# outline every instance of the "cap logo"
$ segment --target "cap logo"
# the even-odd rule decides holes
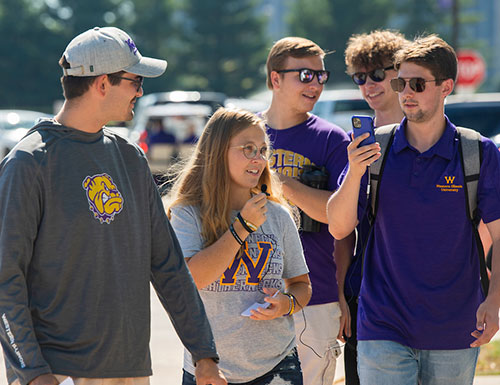
[[[137,49],[137,48],[135,44],[132,39],[129,38],[126,42],[128,45],[131,52],[135,55],[136,55]]]

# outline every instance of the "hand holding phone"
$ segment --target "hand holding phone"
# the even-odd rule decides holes
[[[362,141],[359,145],[359,147],[370,144],[375,143],[374,126],[373,122],[373,118],[369,116],[355,115],[352,118],[352,122],[353,132],[354,138],[356,138],[367,132],[371,135]]]
[[[262,303],[256,302],[253,304],[240,314],[243,316],[245,316],[249,317],[252,315],[251,310],[255,310],[258,308],[263,308],[267,309],[271,304],[272,303],[266,302]],[[272,297],[276,297],[280,292],[278,289],[272,296]]]

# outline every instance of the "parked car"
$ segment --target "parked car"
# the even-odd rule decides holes
[[[238,108],[246,110],[254,113],[258,113],[264,111],[269,107],[269,103],[262,100],[255,99],[237,98],[227,98],[225,101],[224,106],[228,108]]]
[[[182,159],[186,159],[192,152],[194,146],[202,132],[208,118],[212,114],[212,109],[209,105],[201,104],[175,103],[168,103],[168,104],[148,106],[143,113],[144,126],[135,127],[130,136],[143,150],[146,154],[153,174],[157,175],[161,175],[174,163]]]
[[[447,97],[445,107],[445,113],[455,125],[472,128],[480,132],[483,136],[491,138],[497,145],[500,149],[500,93],[478,93],[480,94],[451,95]]]
[[[215,110],[224,104],[227,98],[225,94],[216,92],[178,91],[151,93],[138,99],[135,110],[135,114],[129,136],[132,141],[139,144],[146,154],[149,161],[151,170],[157,179],[163,179],[159,177],[175,162],[188,156],[191,152],[194,144],[201,133],[208,118]]]
[[[323,91],[312,112],[322,118],[341,127],[347,132],[352,131],[351,120],[352,115],[368,115],[373,116],[373,112],[366,101],[362,97],[361,92],[357,89],[342,89],[340,90],[327,90]]]
[[[223,106],[227,98],[225,94],[217,92],[180,91],[171,91],[167,92],[158,92],[145,95],[138,99],[135,108],[135,114],[132,125],[134,131],[143,131],[149,117],[145,115],[147,108],[149,107],[158,105],[175,104],[180,103],[184,104],[205,105],[209,106],[213,112],[221,106]]]
[[[1,158],[5,157],[12,148],[16,145],[19,140],[23,138],[30,128],[33,127],[40,118],[49,118],[51,115],[40,112],[28,110],[2,109],[4,110],[0,110],[0,156]]]

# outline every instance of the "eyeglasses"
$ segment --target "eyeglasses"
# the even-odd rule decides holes
[[[310,83],[317,75],[318,83],[322,85],[326,83],[329,80],[330,72],[326,70],[314,70],[306,68],[300,69],[291,69],[279,70],[275,71],[278,73],[299,72],[299,80],[303,83]]]
[[[422,78],[418,77],[412,78],[404,78],[399,77],[391,79],[390,84],[393,91],[400,93],[405,89],[407,81],[408,80],[409,85],[412,90],[418,93],[424,92],[426,87],[426,82],[433,82],[445,80],[446,79],[438,79],[426,80]]]
[[[111,76],[117,79],[121,79],[133,82],[136,86],[136,91],[139,92],[139,91],[143,85],[144,78],[141,76],[136,77],[138,78],[131,78],[119,76],[115,76],[113,75]]]
[[[363,85],[366,83],[367,77],[368,76],[375,82],[382,82],[385,78],[386,76],[385,71],[391,70],[395,68],[392,66],[388,66],[390,67],[382,68],[378,68],[368,72],[357,72],[351,75],[353,82],[358,85]]]
[[[242,149],[244,156],[248,159],[252,160],[256,158],[257,154],[263,159],[267,161],[268,160],[269,160],[272,154],[272,149],[265,145],[260,148],[258,148],[255,144],[249,143],[250,144],[235,146],[230,147],[233,148],[238,148]]]

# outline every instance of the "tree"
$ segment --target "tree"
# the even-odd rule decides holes
[[[438,33],[444,40],[448,40],[452,37],[451,28],[451,11],[447,10],[441,5],[442,1],[430,0],[421,0],[417,2],[400,1],[396,7],[396,11],[400,16],[400,20],[399,24],[400,28],[407,36],[412,38],[420,35],[432,33]]]
[[[73,0],[63,0],[49,2],[24,0],[0,0],[0,33],[3,37],[2,48],[6,54],[0,64],[0,71],[8,76],[0,77],[0,87],[4,92],[0,93],[0,105],[5,108],[22,107],[52,112],[54,100],[62,100],[62,93],[59,81],[62,71],[58,64],[65,47],[74,36],[94,26],[104,26],[114,23],[125,24],[132,14],[127,7],[122,7],[126,2],[118,2],[110,0],[88,0],[84,2]]]
[[[179,52],[183,46],[181,30],[182,25],[175,17],[179,15],[182,8],[182,2],[178,0],[136,0],[134,3],[134,12],[128,23],[124,27],[132,36],[142,55],[146,56],[155,57],[167,60],[168,66],[166,74],[157,79],[150,81],[146,79],[144,87],[145,93],[170,90],[177,88],[179,83],[175,74],[177,69],[182,70],[178,60]]]
[[[325,57],[325,65],[332,73],[331,83],[348,81],[348,77],[342,74],[345,70],[344,52],[348,38],[353,34],[368,33],[373,30],[385,27],[395,11],[392,0],[359,0],[354,3],[350,0],[296,0],[291,9],[288,18],[292,35],[304,37],[312,40],[321,46],[324,50],[334,52]]]
[[[255,0],[188,0],[185,12],[185,36],[186,48],[182,57],[182,69],[179,73],[179,78],[182,86],[186,89],[206,90],[223,92],[231,96],[243,96],[260,87],[264,82],[264,72],[262,68],[266,59],[268,43],[265,33],[265,19],[257,14],[256,7],[259,3]]]
[[[43,3],[37,8],[27,0],[0,0],[0,36],[2,36],[2,60],[0,60],[0,71],[3,75],[0,79],[0,104],[3,108],[26,107],[34,109],[42,109],[51,113],[50,104],[57,96],[57,80],[60,74],[57,70],[57,56],[61,54],[56,50],[58,36],[46,27],[39,15],[47,9]],[[51,81],[56,87],[50,87]]]

